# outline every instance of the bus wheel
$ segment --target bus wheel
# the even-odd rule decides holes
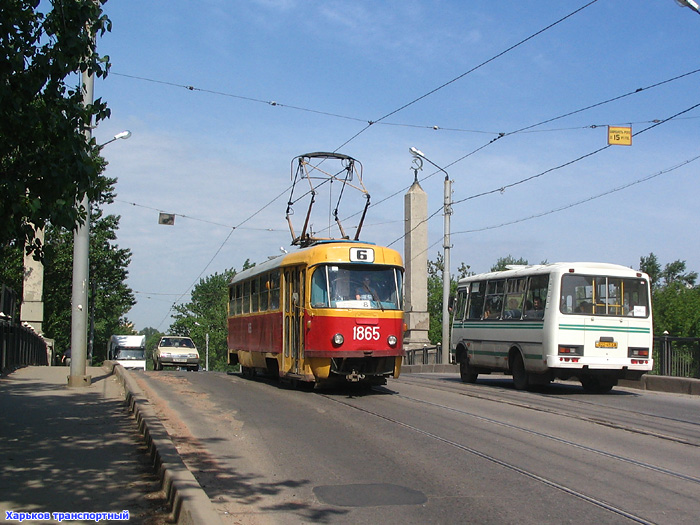
[[[616,385],[616,380],[603,377],[587,376],[583,376],[580,380],[584,390],[588,393],[603,394],[608,392]]]
[[[461,380],[466,383],[475,383],[477,379],[478,373],[474,371],[472,367],[469,364],[468,357],[465,355],[459,363],[460,373]]]
[[[514,357],[511,367],[512,371],[513,382],[516,390],[524,390],[528,388],[529,384],[529,380],[528,375],[525,369],[522,357],[518,352]]]

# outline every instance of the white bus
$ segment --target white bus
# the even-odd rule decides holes
[[[515,388],[521,390],[531,386],[547,384],[554,379],[578,378],[586,392],[607,393],[621,379],[638,379],[653,368],[652,350],[653,340],[649,278],[646,274],[615,264],[575,262],[513,267],[509,270],[470,276],[459,280],[452,331],[451,348],[460,367],[460,374],[463,382],[474,383],[479,374],[501,371],[512,375]]]

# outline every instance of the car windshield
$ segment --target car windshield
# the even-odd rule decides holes
[[[179,338],[173,337],[171,338],[164,338],[161,342],[160,346],[165,347],[175,347],[194,348],[194,344],[191,339],[187,338]]]
[[[311,286],[311,307],[316,308],[353,308],[391,310],[398,310],[402,308],[401,300],[402,274],[400,269],[393,267],[358,265],[320,265],[314,270]]]

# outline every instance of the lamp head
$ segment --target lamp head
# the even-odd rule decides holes
[[[422,151],[421,151],[414,147],[410,147],[409,150],[410,153],[415,157],[422,157],[424,158],[425,156]]]
[[[121,132],[114,136],[114,138],[115,140],[120,139],[127,139],[131,136],[132,132],[128,130],[124,130],[126,131]]]

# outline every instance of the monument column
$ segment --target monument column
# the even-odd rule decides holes
[[[414,182],[405,195],[404,200],[405,223],[404,252],[405,275],[404,284],[404,320],[408,328],[404,336],[404,349],[409,350],[421,349],[425,346],[431,346],[428,336],[429,324],[429,316],[427,308],[427,272],[428,252],[427,195],[420,185],[417,176],[419,167],[414,169],[415,177]]]

